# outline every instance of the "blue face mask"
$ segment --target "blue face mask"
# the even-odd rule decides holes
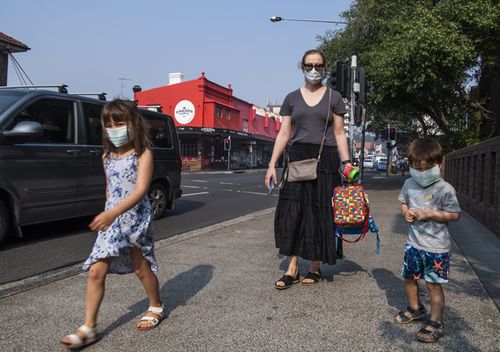
[[[323,78],[325,74],[321,72],[316,71],[316,69],[314,68],[310,71],[305,71],[304,73],[306,80],[313,84],[315,84],[321,81]]]
[[[110,141],[114,146],[118,148],[127,144],[131,141],[133,137],[131,133],[128,132],[128,130],[127,126],[121,126],[123,127],[111,128],[106,128],[106,130],[108,137]]]
[[[439,165],[437,165],[425,171],[419,171],[415,169],[410,167],[410,174],[413,179],[421,186],[423,187],[427,187],[431,185],[440,180],[441,176]]]

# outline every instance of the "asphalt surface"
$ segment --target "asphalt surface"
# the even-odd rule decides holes
[[[187,173],[182,175],[183,197],[177,201],[175,210],[167,212],[165,217],[154,222],[154,228],[157,239],[162,239],[247,214],[256,211],[274,206],[277,201],[277,194],[268,196],[263,186],[265,170],[249,170],[243,173]],[[75,264],[85,260],[89,253],[97,235],[89,231],[88,226],[93,217],[85,217],[76,219],[24,227],[25,239],[10,239],[8,243],[0,249],[0,284],[11,282]]]
[[[407,226],[400,214],[397,197],[402,181],[400,177],[382,177],[374,175],[366,184],[373,214],[380,229],[381,251],[379,257],[375,253],[375,236],[369,233],[363,242],[344,246],[345,257],[334,266],[322,265],[324,279],[317,285],[308,287],[298,284],[287,290],[277,292],[272,284],[286,268],[287,260],[278,256],[274,247],[273,226],[274,208],[203,229],[162,240],[157,243],[156,255],[160,264],[159,278],[162,298],[166,306],[167,318],[155,329],[148,332],[136,331],[135,324],[148,306],[143,290],[134,275],[108,276],[106,296],[101,309],[98,326],[100,341],[84,350],[94,351],[397,351],[500,351],[500,318],[495,304],[457,244],[453,243],[450,284],[444,285],[446,300],[445,320],[446,334],[437,344],[427,345],[416,341],[414,335],[421,324],[395,325],[391,318],[407,305],[400,273]],[[57,340],[81,325],[84,309],[85,273],[50,283],[25,292],[0,299],[0,351],[58,351]],[[429,308],[427,292],[422,284],[422,302]],[[304,275],[308,268],[308,262],[300,260],[300,272]],[[465,227],[472,223],[460,220],[457,225]]]

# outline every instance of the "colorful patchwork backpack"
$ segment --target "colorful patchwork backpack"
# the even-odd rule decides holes
[[[360,237],[354,241],[344,240],[347,242],[356,242],[364,238],[368,230],[369,208],[369,203],[365,192],[363,186],[356,184],[348,184],[335,187],[334,194],[332,199],[333,215],[335,226],[345,229],[355,229],[361,232]]]
[[[364,239],[369,229],[377,234],[376,251],[379,255],[380,247],[380,242],[378,234],[378,229],[373,219],[370,215],[369,201],[362,185],[351,183],[347,183],[342,185],[335,187],[332,199],[333,220],[336,226],[336,236],[342,241],[350,243],[357,242]],[[355,235],[360,234],[355,240],[347,240],[344,235]]]

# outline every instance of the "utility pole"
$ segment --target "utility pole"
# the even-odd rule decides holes
[[[390,123],[388,123],[387,128],[387,137],[388,135],[386,147],[387,147],[387,159],[386,176],[388,177],[390,173],[389,171],[392,160],[392,142],[390,139],[389,135],[390,127]]]
[[[361,151],[360,166],[361,172],[360,179],[359,183],[362,184],[363,182],[364,170],[364,166],[365,152],[364,154],[365,148],[365,144],[366,124],[365,114],[366,110],[362,105],[361,109],[362,109],[361,113],[362,115],[361,120],[362,132]]]
[[[354,138],[354,127],[355,123],[354,118],[356,101],[356,97],[354,89],[354,82],[356,82],[357,62],[357,56],[353,55],[351,58],[351,79],[350,83],[351,87],[351,98],[350,107],[351,105],[350,114],[349,133],[351,156],[351,160],[355,159],[354,158],[354,145],[355,147]]]

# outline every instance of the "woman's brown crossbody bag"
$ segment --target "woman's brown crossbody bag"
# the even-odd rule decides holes
[[[291,162],[287,158],[287,168],[284,170],[281,185],[284,184],[284,181],[293,182],[297,182],[304,181],[313,180],[317,179],[317,172],[318,166],[323,148],[326,138],[326,133],[329,119],[331,111],[331,104],[332,92],[329,88],[329,99],[327,116],[325,124],[323,136],[319,151],[317,158],[313,158]]]

